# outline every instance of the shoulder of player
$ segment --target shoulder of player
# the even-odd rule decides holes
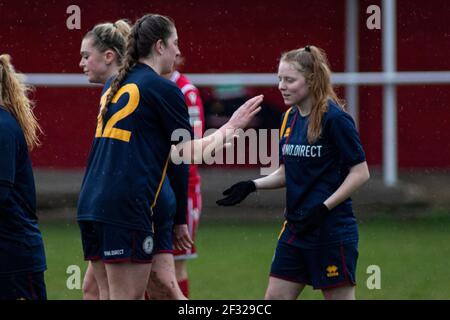
[[[325,127],[329,127],[335,123],[341,123],[346,122],[346,119],[352,121],[353,123],[353,120],[351,116],[342,108],[334,102],[330,100],[328,104],[328,109],[327,111],[324,115],[323,123]]]
[[[0,135],[9,135],[13,136],[21,130],[19,125],[16,119],[7,111],[0,107]]]
[[[184,95],[189,94],[187,93],[193,92],[198,95],[199,93],[199,91],[197,87],[183,74],[179,73],[179,75],[176,81],[177,86],[178,86]]]
[[[150,93],[159,96],[165,97],[180,91],[177,85],[171,81],[162,77],[158,75],[152,75],[150,74],[140,79],[140,87],[144,88]]]
[[[349,114],[341,107],[338,104],[331,100],[329,100],[328,104],[328,108],[324,116],[326,120],[331,120],[331,121],[339,118],[349,116]]]

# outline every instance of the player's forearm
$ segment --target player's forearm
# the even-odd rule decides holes
[[[230,143],[236,133],[236,129],[244,129],[261,109],[260,105],[263,100],[263,96],[259,95],[249,99],[235,111],[228,122],[212,134],[201,139],[197,139],[179,143],[176,147],[172,149],[171,156],[174,161],[178,163],[181,157],[185,163],[200,163],[204,161],[204,156],[206,155],[213,154],[215,150],[220,150],[225,147]],[[212,152],[204,152],[205,150]]]
[[[181,158],[185,163],[196,164],[204,162],[206,156],[213,155],[215,150],[220,150],[227,146],[231,141],[236,132],[236,128],[227,123],[212,134],[202,138],[179,143],[172,150],[171,157],[172,159]]]
[[[356,165],[351,168],[349,173],[346,178],[341,185],[324,203],[330,210],[337,206],[351,196],[351,194],[365,183],[370,177],[368,167],[366,162],[363,162],[357,165]]]
[[[258,189],[275,189],[285,187],[285,170],[284,165],[281,165],[278,169],[271,174],[265,177],[254,180],[255,185],[257,190]]]

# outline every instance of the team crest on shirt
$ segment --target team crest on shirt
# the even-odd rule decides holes
[[[335,277],[339,276],[338,267],[334,265],[331,265],[326,268],[327,273],[327,277],[329,278],[331,277]]]
[[[143,249],[146,254],[151,254],[153,250],[153,240],[152,236],[149,236],[144,239],[142,246]]]

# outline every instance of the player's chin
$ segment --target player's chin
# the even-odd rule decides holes
[[[295,104],[291,99],[287,98],[283,98],[284,104],[289,107],[293,106]]]
[[[94,84],[102,83],[102,81],[98,78],[92,75],[88,75],[88,81],[91,83],[96,83]]]

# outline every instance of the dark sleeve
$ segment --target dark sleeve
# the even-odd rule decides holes
[[[167,170],[167,174],[169,178],[171,186],[174,192],[176,199],[176,211],[174,220],[174,224],[177,225],[186,224],[186,220],[188,197],[188,185],[189,165],[183,164],[176,165],[170,162]]]
[[[166,131],[166,132],[170,138],[173,132],[178,129],[183,129],[186,137],[189,137],[189,139],[193,139],[193,133],[192,128],[190,124],[189,117],[188,108],[185,101],[185,98],[180,89],[176,85],[172,85],[164,90],[164,94],[161,95],[161,102],[158,106],[160,110],[162,124]],[[173,145],[183,140],[179,139],[177,141],[173,141]]]
[[[343,161],[348,167],[352,167],[366,160],[364,151],[361,144],[358,132],[357,132],[355,124],[351,116],[346,113],[342,113],[335,117],[330,120],[330,134],[331,138],[335,143],[340,152]]]
[[[14,183],[15,177],[17,149],[16,138],[10,132],[0,129],[0,184],[7,186],[12,186]]]
[[[8,199],[10,191],[11,191],[11,187],[0,183],[0,207],[6,199]]]

